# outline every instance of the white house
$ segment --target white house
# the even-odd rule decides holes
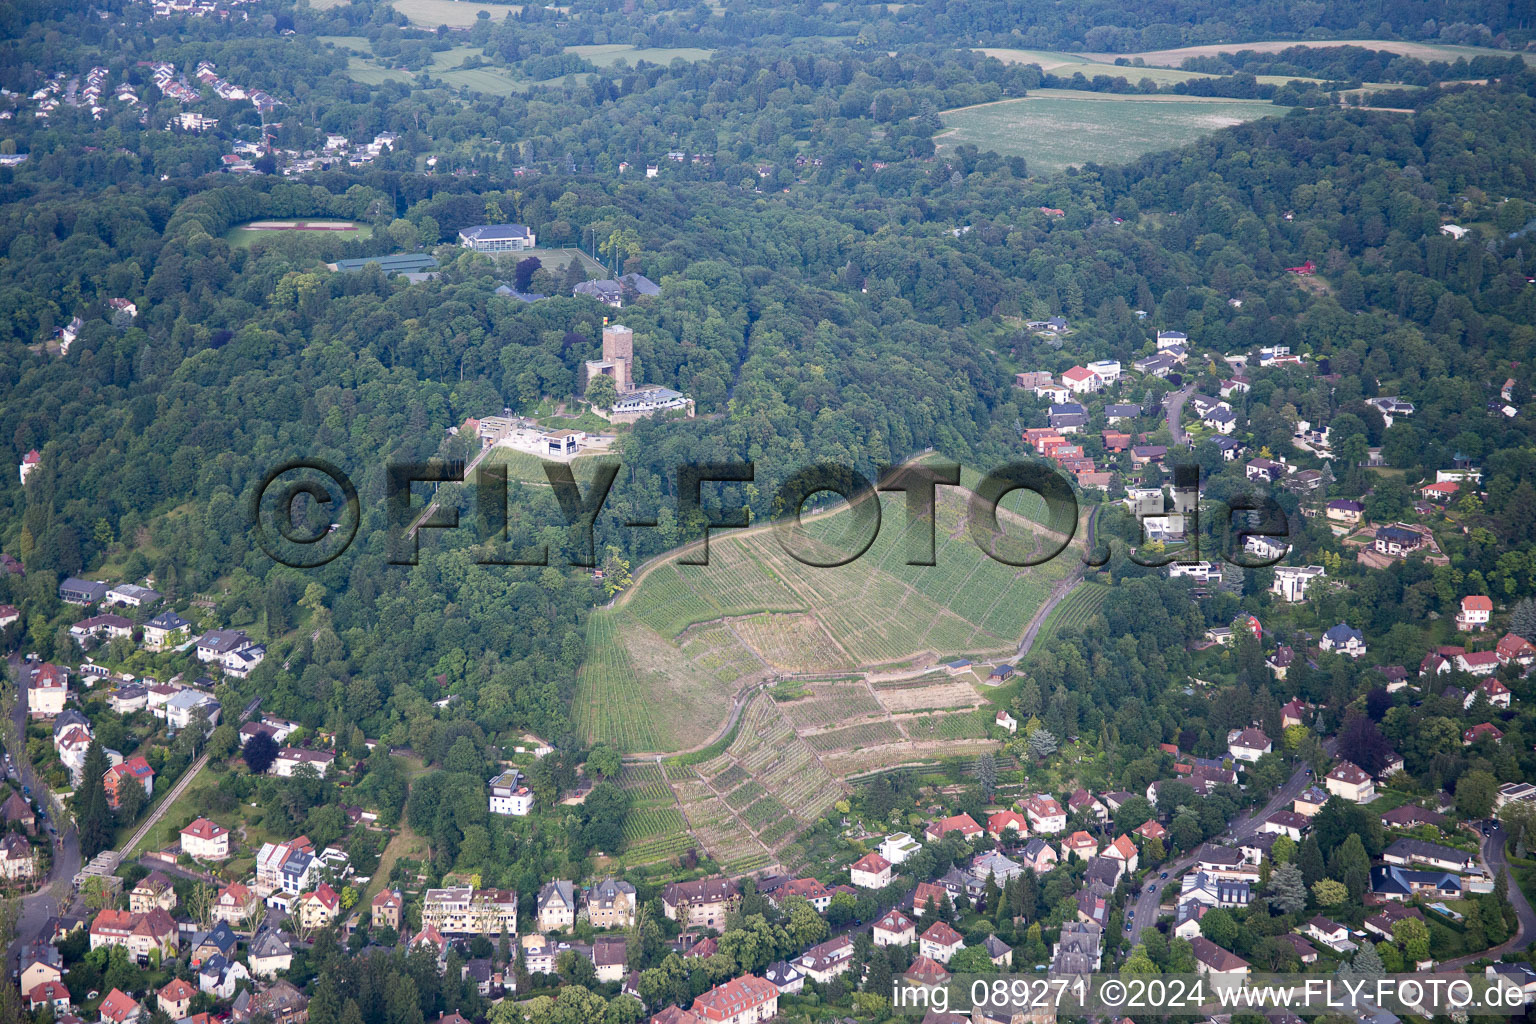
[[[1307,590],[1313,581],[1326,575],[1325,567],[1313,565],[1300,567],[1286,566],[1276,566],[1273,570],[1273,581],[1270,588],[1270,592],[1279,596],[1285,601],[1291,603],[1299,603],[1305,600]]]
[[[230,856],[230,830],[206,818],[198,818],[180,830],[182,852],[198,860],[224,860]]]
[[[850,880],[854,886],[870,889],[880,889],[890,885],[892,863],[879,854],[871,852],[858,860],[850,867]]]
[[[512,769],[492,779],[489,784],[489,809],[491,813],[514,816],[527,816],[533,808],[534,800],[531,789],[527,786],[521,772]]]
[[[1483,595],[1473,595],[1462,598],[1460,609],[1455,619],[1458,630],[1467,631],[1481,631],[1488,628],[1493,606],[1490,597]]]
[[[280,749],[276,759],[272,766],[272,772],[281,777],[291,777],[300,765],[310,765],[322,779],[335,759],[335,755],[331,752],[290,747],[285,747]]]
[[[898,865],[903,863],[910,857],[921,849],[921,843],[906,833],[896,833],[887,837],[879,844],[878,851],[882,857],[893,865]]]
[[[899,909],[893,908],[874,923],[872,932],[874,944],[878,946],[908,946],[916,940],[915,923]]]
[[[1374,781],[1371,776],[1358,766],[1346,760],[1337,765],[1325,776],[1324,783],[1328,793],[1356,803],[1366,803],[1375,799]]]
[[[1250,763],[1257,762],[1263,755],[1272,751],[1273,747],[1270,738],[1259,728],[1251,726],[1249,728],[1231,730],[1228,735],[1228,749],[1232,756],[1238,760]]]

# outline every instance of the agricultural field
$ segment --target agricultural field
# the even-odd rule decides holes
[[[1109,594],[1109,585],[1085,582],[1077,586],[1049,613],[1036,636],[1032,649],[1038,649],[1048,640],[1063,630],[1084,625],[1096,615]]]
[[[980,739],[987,737],[987,717],[978,712],[924,716],[913,719],[904,719],[902,723],[908,734],[914,741]]]
[[[256,241],[301,233],[334,237],[343,241],[363,240],[372,236],[372,225],[344,220],[322,219],[270,220],[254,221],[231,227],[224,237],[232,246],[247,247]]]
[[[679,48],[637,47],[627,44],[568,45],[566,52],[577,54],[598,67],[610,68],[622,61],[634,66],[642,61],[665,66],[678,59],[690,62],[707,60],[713,55],[713,50],[687,47]]]
[[[983,48],[977,51],[1007,63],[1032,64],[1039,66],[1043,72],[1060,77],[1069,77],[1079,73],[1091,81],[1095,76],[1104,75],[1113,78],[1124,78],[1134,86],[1147,78],[1160,86],[1200,78],[1214,78],[1222,76],[1179,69],[1176,65],[1166,66],[1148,61],[1144,67],[1127,64],[1115,64],[1114,60],[1125,55],[1095,55],[1103,59],[1096,59],[1092,56],[1046,51],[999,48]],[[1316,81],[1310,78],[1262,75],[1255,78],[1262,84],[1284,84],[1291,80]]]
[[[876,693],[881,704],[893,714],[935,709],[972,708],[982,703],[982,698],[971,684],[963,679],[929,675],[903,683],[876,684]]]
[[[905,738],[894,723],[887,719],[808,735],[805,740],[817,751],[867,748],[903,742]]]
[[[594,742],[606,742],[627,753],[643,751],[666,752],[687,749],[704,743],[723,722],[741,681],[737,678],[721,679],[718,666],[741,659],[724,645],[701,650],[701,641],[690,651],[638,623],[624,611],[600,609],[593,612],[588,622],[588,658],[579,671],[573,710],[577,727]]]
[[[1091,162],[1108,165],[1128,163],[1147,153],[1179,147],[1220,129],[1269,116],[1282,116],[1287,109],[1265,101],[1187,97],[1183,96],[1094,93],[1070,90],[1038,90],[1023,98],[948,110],[939,115],[947,129],[936,138],[945,147],[969,143],[1007,155],[1024,156],[1032,173],[1054,172]]]
[[[884,708],[861,680],[845,683],[806,684],[807,696],[790,701],[779,701],[779,711],[799,730],[852,722],[860,718],[884,714]]]

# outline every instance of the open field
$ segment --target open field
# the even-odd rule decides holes
[[[427,28],[446,26],[450,28],[469,28],[475,24],[481,11],[488,13],[491,19],[499,22],[510,14],[519,14],[523,9],[523,5],[516,5],[470,2],[459,2],[455,0],[393,0],[391,5],[414,25]]]
[[[406,71],[383,67],[369,59],[349,54],[347,72],[349,78],[362,84],[371,85],[378,85],[388,81],[413,82],[413,75]]]
[[[312,219],[277,221],[272,220],[254,221],[232,227],[225,236],[227,242],[236,246],[248,246],[258,239],[268,239],[278,235],[303,233],[327,236],[349,241],[366,239],[371,236],[373,226],[344,220]]]
[[[1349,40],[1278,40],[1193,46],[1165,50],[1118,54],[1102,53],[1087,53],[1075,55],[1086,59],[1112,62],[1117,58],[1142,59],[1146,64],[1177,68],[1186,58],[1248,51],[1275,53],[1300,45],[1318,48],[1353,46],[1393,53],[1426,61],[1454,61],[1462,56],[1469,59],[1479,56],[1512,56],[1516,52],[1488,48],[1388,40],[1353,39]],[[1521,54],[1527,63],[1536,63],[1536,54]]]
[[[1266,101],[1198,98],[1172,95],[1144,95],[1093,93],[1069,90],[1039,90],[1024,98],[949,110],[939,115],[948,130],[938,137],[943,147],[969,143],[1007,155],[1024,155],[1033,173],[1053,172],[1084,163],[1118,164],[1128,162],[1145,154],[1181,146],[1220,129],[1264,117],[1283,115],[1287,110]]]
[[[691,47],[673,48],[651,47],[636,47],[629,44],[568,45],[566,52],[577,54],[599,67],[612,67],[622,60],[632,66],[642,61],[665,66],[677,59],[693,62],[710,59],[713,50]]]

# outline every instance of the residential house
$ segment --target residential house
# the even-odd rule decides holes
[[[155,616],[144,625],[143,640],[146,649],[152,651],[160,651],[185,641],[190,634],[192,623],[174,612],[166,611]]]
[[[1314,565],[1301,567],[1275,566],[1270,591],[1290,603],[1299,603],[1305,601],[1307,589],[1314,581],[1327,575],[1324,567]]]
[[[29,717],[33,719],[53,718],[63,712],[68,693],[67,672],[55,665],[45,662],[31,670],[27,688],[27,708]]]
[[[110,806],[114,809],[120,808],[124,786],[137,785],[143,790],[146,798],[153,795],[153,787],[154,771],[143,756],[135,756],[109,769],[102,778]]]
[[[1292,811],[1279,810],[1267,817],[1259,826],[1261,832],[1286,835],[1292,840],[1300,842],[1304,834],[1310,827],[1310,821],[1308,817]]]
[[[113,988],[102,1001],[98,1009],[99,1018],[102,1024],[134,1024],[142,1019],[144,1015],[141,1005],[130,996],[119,989]]]
[[[1128,835],[1122,834],[1104,848],[1102,856],[1122,863],[1122,874],[1131,874],[1137,870],[1139,854],[1135,843]]]
[[[1508,633],[1501,639],[1495,649],[1500,664],[1516,664],[1524,668],[1529,668],[1536,663],[1536,646],[1524,638],[1513,633]]]
[[[321,882],[315,889],[300,896],[297,905],[297,916],[300,927],[308,931],[323,929],[329,926],[336,918],[340,909],[339,895],[327,883]]]
[[[250,974],[245,964],[237,960],[233,960],[221,954],[216,954],[202,963],[198,971],[198,980],[199,990],[210,994],[219,999],[230,999],[235,995],[239,982],[250,980]]]
[[[1463,731],[1463,746],[1470,746],[1482,739],[1491,739],[1496,743],[1502,739],[1503,733],[1498,727],[1489,722],[1484,722]]]
[[[1262,756],[1271,752],[1273,748],[1272,742],[1264,732],[1255,726],[1244,729],[1235,729],[1229,732],[1227,739],[1229,753],[1238,760],[1250,763],[1257,762]]]
[[[72,1007],[71,998],[68,988],[61,981],[49,981],[28,990],[25,994],[29,1010],[35,1013],[47,1006],[53,1013],[55,1022],[62,1016],[69,1014]]]
[[[1354,803],[1368,803],[1376,798],[1374,782],[1370,775],[1351,762],[1345,760],[1338,763],[1324,778],[1325,787],[1329,793]]]
[[[1054,867],[1059,862],[1059,856],[1056,850],[1043,839],[1037,837],[1030,839],[1018,856],[1023,864],[1038,875],[1043,875]]]
[[[420,921],[424,930],[430,928],[443,936],[474,936],[497,937],[504,931],[513,936],[517,931],[518,893],[503,889],[479,889],[466,885],[425,890]]]
[[[261,905],[261,900],[251,889],[240,883],[231,883],[220,890],[215,899],[210,913],[212,921],[226,923],[235,928],[243,927],[248,921],[253,921]]]
[[[915,840],[907,833],[894,833],[882,840],[878,847],[878,852],[887,860],[894,865],[899,865],[921,849],[921,844]]]
[[[664,914],[669,920],[678,921],[686,928],[722,928],[725,916],[740,900],[739,890],[733,880],[721,877],[712,877],[689,882],[669,883],[663,890],[662,897]]]
[[[595,938],[592,953],[592,959],[599,982],[617,982],[623,979],[627,965],[627,941],[624,937],[603,936]]]
[[[32,878],[36,872],[35,859],[31,845],[25,837],[16,833],[7,833],[0,840],[0,878],[8,882],[14,882]]]
[[[197,860],[210,861],[220,861],[228,858],[230,854],[230,830],[206,818],[199,817],[180,830],[180,839],[181,851]]]
[[[1058,801],[1046,794],[1037,794],[1024,801],[1023,809],[1029,821],[1031,830],[1036,833],[1055,834],[1065,830],[1066,826],[1066,813]]]
[[[372,925],[377,928],[388,928],[398,932],[401,924],[401,915],[403,908],[403,898],[399,890],[384,889],[374,896],[370,905],[370,913]]]
[[[1319,642],[1319,648],[1324,651],[1334,652],[1352,658],[1361,658],[1366,652],[1366,646],[1362,632],[1344,623],[1339,623],[1326,631]]]
[[[276,893],[296,896],[309,888],[312,876],[319,868],[313,845],[305,835],[282,843],[265,843],[258,852],[256,862],[255,892],[264,898]]]
[[[1180,881],[1179,903],[1193,901],[1207,906],[1246,907],[1253,899],[1253,885],[1249,880],[1225,878],[1202,871],[1194,871],[1183,876]]]
[[[63,602],[80,606],[86,606],[99,602],[105,598],[108,588],[106,584],[70,576],[58,586],[58,596]]]
[[[1382,860],[1388,864],[1403,866],[1423,865],[1443,870],[1464,873],[1476,870],[1478,861],[1474,854],[1442,845],[1411,838],[1403,838],[1395,841],[1381,853]]]
[[[534,798],[531,790],[520,771],[512,769],[490,780],[489,785],[489,811],[494,814],[517,816],[527,816],[533,808]]]
[[[195,651],[198,660],[205,662],[217,662],[222,664],[227,655],[253,645],[254,641],[241,630],[212,630],[197,639]]]
[[[1014,810],[1003,810],[989,816],[987,826],[987,835],[998,840],[1017,839],[1028,835],[1028,822],[1025,816]]]
[[[1293,803],[1293,810],[1297,813],[1309,818],[1319,812],[1329,798],[1329,793],[1313,784],[1296,797]]]
[[[1328,502],[1325,508],[1325,514],[1328,522],[1341,524],[1346,527],[1352,527],[1357,525],[1361,522],[1364,512],[1364,506],[1361,502],[1350,499],[1338,499]]]
[[[282,747],[279,752],[270,769],[272,773],[280,777],[288,778],[293,776],[300,766],[306,766],[314,771],[319,777],[324,778],[335,759],[335,754],[329,751],[315,750],[292,747]]]
[[[1463,631],[1481,631],[1488,628],[1493,608],[1492,599],[1485,595],[1470,595],[1461,600],[1460,609],[1455,618],[1457,629]]]
[[[777,961],[764,969],[764,979],[773,984],[780,994],[797,994],[804,989],[804,974],[786,961]],[[652,1018],[653,1022],[661,1019],[661,1015]],[[879,945],[879,939],[875,938],[876,944]]]
[[[248,962],[252,974],[259,978],[272,979],[280,972],[290,969],[292,961],[292,948],[280,932],[273,928],[263,927],[253,936],[248,949]]]
[[[850,881],[854,886],[870,889],[880,889],[890,885],[892,874],[892,864],[878,853],[870,852],[855,862],[850,869]]]
[[[701,1021],[713,1024],[755,1024],[773,1019],[777,1014],[779,991],[774,984],[752,975],[745,975],[706,991],[694,1000],[691,1012]]]
[[[159,871],[153,871],[137,883],[129,894],[129,912],[143,914],[157,907],[167,911],[173,910],[177,903],[177,896],[170,880],[165,874]]]
[[[1465,697],[1463,703],[1464,710],[1470,710],[1480,694],[1485,697],[1491,706],[1507,711],[1512,705],[1512,694],[1508,686],[1498,679],[1488,677],[1481,680]]]
[[[826,984],[833,978],[850,970],[853,965],[854,948],[851,935],[843,934],[812,947],[793,961],[794,966],[806,976],[821,984]]]
[[[874,923],[872,931],[873,941],[876,946],[906,946],[913,943],[916,935],[914,922],[898,908],[892,908]]]
[[[1391,865],[1372,866],[1370,877],[1370,892],[1381,900],[1402,902],[1421,897],[1436,899],[1460,899],[1463,893],[1463,883],[1461,878],[1450,872],[1434,870],[1417,870]]]
[[[1081,830],[1073,833],[1061,842],[1061,847],[1064,854],[1086,861],[1096,856],[1099,851],[1099,842],[1089,833]]]
[[[1337,953],[1350,953],[1359,947],[1350,938],[1350,930],[1344,925],[1319,915],[1308,920],[1302,929],[1302,933]]]
[[[966,812],[930,823],[925,829],[924,836],[928,841],[935,841],[952,831],[958,831],[967,841],[983,834],[984,830]]]
[[[137,914],[127,911],[108,909],[101,910],[92,922],[89,936],[90,948],[95,949],[104,946],[120,945],[126,948],[130,957],[142,964],[148,963],[153,952],[158,950],[162,957],[175,955],[179,941],[177,925],[165,910],[157,907],[146,913]]]
[[[1210,941],[1203,936],[1196,936],[1190,940],[1191,951],[1195,957],[1197,973],[1214,975],[1227,979],[1238,980],[1244,978],[1249,974],[1251,967],[1247,961]]]
[[[628,882],[612,877],[608,877],[595,884],[587,894],[586,901],[589,921],[594,928],[628,928],[634,926],[637,909],[636,888]]]
[[[954,928],[942,921],[934,921],[919,937],[919,953],[941,964],[947,964],[956,952],[964,948],[963,938]]]

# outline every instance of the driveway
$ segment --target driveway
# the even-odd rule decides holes
[[[1178,391],[1169,393],[1165,398],[1166,420],[1168,429],[1174,444],[1185,445],[1189,443],[1189,436],[1181,426],[1182,409],[1195,390],[1195,385],[1191,383]]]

